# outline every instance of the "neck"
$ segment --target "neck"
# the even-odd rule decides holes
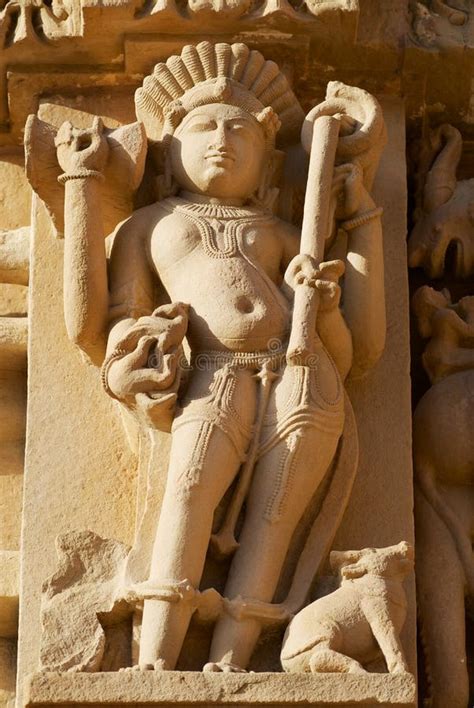
[[[185,190],[181,190],[179,193],[180,197],[188,201],[200,204],[205,204],[225,206],[244,206],[244,200],[235,198],[221,198],[204,195]]]

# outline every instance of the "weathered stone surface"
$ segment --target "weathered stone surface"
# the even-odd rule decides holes
[[[42,626],[42,638],[40,660],[40,669],[47,671],[66,671],[72,668],[79,671],[97,671],[103,668],[107,642],[103,624],[117,624],[132,613],[126,606],[121,613],[120,602],[121,579],[128,549],[124,544],[110,540],[105,540],[90,531],[80,532],[73,531],[57,538],[58,570],[44,583],[41,614]],[[102,616],[108,620],[101,623],[98,618]],[[120,654],[120,647],[116,647],[116,653]],[[128,651],[121,652],[126,656]]]
[[[183,672],[146,672],[123,674],[104,673],[95,675],[65,674],[35,674],[29,681],[26,697],[26,706],[64,706],[68,705],[97,706],[105,703],[111,706],[129,705],[160,706],[166,708],[195,706],[201,708],[220,705],[229,705],[238,708],[250,708],[254,706],[267,706],[271,708],[282,708],[286,706],[312,706],[316,708],[326,708],[337,705],[365,707],[375,705],[381,708],[396,706],[403,708],[416,708],[416,690],[414,677],[407,675],[372,675],[368,676],[340,675],[294,675],[267,673],[244,675],[224,675]]]

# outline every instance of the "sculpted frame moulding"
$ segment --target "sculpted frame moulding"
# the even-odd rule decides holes
[[[386,136],[380,105],[368,92],[335,82],[328,85],[326,100],[305,116],[278,65],[242,44],[201,42],[157,65],[136,94],[138,123],[107,131],[97,117],[91,127],[77,128],[67,121],[58,129],[32,115],[26,127],[27,175],[62,232],[61,201],[64,187],[64,313],[69,338],[101,371],[102,385],[122,414],[128,435],[142,437],[139,465],[149,468],[148,489],[133,549],[90,532],[74,532],[58,537],[59,568],[43,587],[41,664],[44,671],[108,671],[133,664],[141,670],[173,672],[178,661],[187,661],[186,637],[193,615],[205,627],[216,622],[205,673],[245,672],[263,628],[289,623],[280,660],[287,672],[360,673],[356,691],[391,696],[392,704],[413,705],[414,685],[398,638],[407,612],[402,580],[414,567],[411,546],[405,542],[386,548],[331,553],[332,570],[340,573],[341,587],[305,608],[313,580],[325,561],[350,495],[358,459],[356,422],[341,384],[350,371],[359,378],[380,358],[386,335],[380,214],[369,193]],[[155,202],[136,212],[117,229],[110,252],[104,248],[104,234],[130,210],[143,174],[150,187],[153,173],[144,173],[147,135],[154,166]],[[300,166],[309,163],[301,237],[291,222],[305,186],[294,179],[296,165],[280,169],[301,131],[302,148],[297,153]],[[165,494],[157,507],[156,451],[163,431],[173,431]],[[367,675],[365,665],[384,656],[389,673],[401,673],[400,681]],[[29,687],[31,706],[40,702],[45,680],[35,677]],[[118,672],[107,686],[149,686]],[[155,681],[151,701],[165,701],[166,685]],[[355,635],[345,647],[334,627],[339,623]],[[180,273],[175,264],[194,255],[200,262]],[[167,305],[156,300],[155,269],[159,274]],[[213,281],[222,284],[219,306],[208,288]],[[321,684],[322,697],[329,686],[338,686],[336,676]],[[75,629],[80,611],[82,628],[80,637]],[[72,676],[61,684],[75,690]],[[217,677],[202,684],[207,692]],[[273,214],[286,213],[286,223]],[[343,700],[337,692],[330,704]]]
[[[351,705],[416,705],[416,680],[408,313],[405,242],[405,123],[414,149],[415,203],[408,252],[414,312],[426,349],[414,333],[414,466],[421,696],[435,708],[469,703],[465,633],[473,581],[471,542],[472,506],[468,415],[472,402],[472,233],[471,176],[474,32],[470,0],[383,1],[329,0],[296,5],[292,0],[158,0],[154,2],[3,0],[0,4],[0,146],[4,203],[0,237],[2,442],[0,584],[0,705],[12,706],[20,603],[17,705]],[[28,422],[22,498],[28,348]],[[17,177],[25,143],[27,177]]]

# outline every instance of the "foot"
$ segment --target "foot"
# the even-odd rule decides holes
[[[126,673],[135,672],[139,672],[153,670],[153,665],[149,664],[137,664],[130,667],[124,667],[119,669],[119,672],[128,672]]]
[[[207,662],[203,668],[203,672],[212,672],[235,673],[247,673],[246,670],[234,664],[229,663],[225,662]]]
[[[158,659],[154,664],[148,663],[137,664],[130,667],[119,668],[119,672],[132,672],[157,671],[163,671],[167,670],[166,662],[162,659]]]

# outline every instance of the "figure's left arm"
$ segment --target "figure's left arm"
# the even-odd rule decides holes
[[[385,344],[386,328],[383,247],[381,219],[382,210],[377,208],[372,198],[363,185],[361,175],[355,167],[348,178],[346,184],[346,203],[357,205],[342,224],[348,235],[348,243],[344,286],[343,309],[345,319],[352,335],[353,349],[353,362],[351,374],[356,377],[363,375],[376,364],[383,352]],[[349,196],[351,189],[353,194]]]

